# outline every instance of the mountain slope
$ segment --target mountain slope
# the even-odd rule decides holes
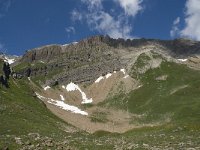
[[[19,74],[22,78],[9,79],[10,88],[1,87],[1,101],[2,105],[1,117],[3,121],[1,125],[2,141],[0,144],[6,145],[6,140],[10,141],[11,145],[20,147],[20,144],[15,144],[15,137],[20,136],[30,140],[29,134],[33,132],[47,137],[53,139],[53,147],[44,144],[40,141],[30,144],[35,146],[39,143],[46,147],[53,149],[63,145],[66,150],[68,145],[73,149],[128,149],[175,149],[194,148],[198,149],[199,140],[200,122],[199,118],[200,94],[200,71],[199,42],[192,41],[184,39],[179,39],[172,41],[167,41],[147,39],[126,40],[120,39],[117,40],[102,36],[96,36],[80,41],[80,42],[62,46],[58,45],[51,45],[27,51],[22,58],[11,65],[15,73]]]
[[[200,79],[200,72],[188,68],[184,65],[182,65],[170,62],[163,62],[159,68],[149,70],[145,73],[139,76],[142,86],[126,95],[122,94],[123,95],[117,95],[114,97],[105,101],[102,105],[119,108],[126,110],[128,109],[129,112],[139,114],[145,116],[142,118],[135,119],[131,122],[145,123],[150,122],[163,122],[166,120],[175,123],[197,124],[197,126],[200,122],[199,116],[200,112],[199,110],[200,100],[200,95],[199,93],[200,89],[199,85]]]

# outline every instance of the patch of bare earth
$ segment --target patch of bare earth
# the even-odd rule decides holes
[[[185,85],[177,87],[172,90],[171,89],[170,95],[174,94],[174,93],[178,92],[178,91],[188,87],[188,85]]]
[[[190,57],[186,63],[188,67],[189,67],[196,70],[200,70],[200,55],[195,55],[197,56]]]
[[[155,80],[159,81],[163,81],[167,80],[168,76],[169,75],[163,75],[155,78],[157,79]]]
[[[122,133],[132,129],[147,126],[153,126],[158,124],[140,124],[142,125],[130,123],[132,120],[136,119],[142,115],[132,114],[122,110],[118,110],[110,108],[102,108],[97,105],[98,103],[104,101],[108,97],[113,95],[110,93],[118,93],[118,86],[123,85],[123,90],[125,93],[137,88],[138,88],[139,82],[133,79],[129,76],[124,74],[124,73],[120,71],[113,74],[108,78],[103,78],[100,82],[91,84],[89,87],[84,88],[80,85],[81,90],[86,94],[87,98],[93,98],[92,106],[88,107],[84,107],[82,103],[82,97],[81,93],[77,90],[68,92],[65,88],[60,87],[56,89],[51,88],[47,90],[41,90],[40,95],[47,97],[42,99],[46,105],[48,109],[52,111],[55,115],[78,128],[86,131],[92,133],[101,130],[105,131],[112,132]],[[88,113],[88,115],[77,114],[67,111],[47,102],[48,100],[45,98],[50,98],[56,100],[61,100],[61,94],[64,98],[64,101],[66,104],[75,106]],[[97,114],[97,120],[94,120],[93,116]],[[99,112],[100,116],[98,116]],[[103,121],[100,120],[103,119]]]
[[[59,110],[56,106],[46,103],[47,107],[56,115],[65,121],[79,128],[88,132],[93,133],[97,131],[102,130],[112,132],[116,132],[121,133],[129,130],[134,128],[135,126],[129,124],[129,118],[125,115],[126,113],[118,111],[106,110],[107,114],[108,114],[107,118],[109,121],[105,123],[91,121],[90,115],[93,113],[91,112],[96,110],[93,108],[94,110],[89,110],[89,116],[83,116],[78,114],[74,114],[70,112],[60,109]],[[104,112],[106,111],[102,110],[100,110]]]
[[[106,79],[102,79],[99,83],[94,83],[89,86],[86,90],[86,94],[87,93],[94,99],[93,104],[98,104],[100,102],[104,101],[107,97],[112,96],[108,94],[116,94],[118,92],[118,88],[121,83],[123,83],[124,86],[123,87],[124,92],[127,93],[135,89],[138,85],[140,83],[129,76],[128,75],[124,75],[123,72],[119,71],[121,72],[112,73],[112,74],[113,75]]]

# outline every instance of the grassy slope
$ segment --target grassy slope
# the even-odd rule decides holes
[[[193,124],[200,125],[200,88],[200,71],[196,71],[191,69],[184,65],[171,62],[163,61],[160,67],[152,69],[150,69],[144,73],[138,73],[136,69],[144,67],[147,62],[148,64],[149,57],[142,54],[138,59],[135,66],[133,67],[132,76],[135,77],[137,76],[143,85],[143,86],[134,91],[133,91],[126,95],[122,92],[112,98],[109,99],[101,104],[102,105],[123,109],[136,114],[145,115],[141,119],[133,120],[133,122],[144,123],[162,122],[165,119],[169,118],[174,123],[189,124]],[[167,76],[167,80],[157,80],[155,79],[162,76]],[[179,87],[184,87],[182,89]]]
[[[2,134],[8,130],[10,130],[9,132],[13,133],[14,134],[19,134],[27,132],[37,132],[38,130],[45,134],[49,133],[49,129],[51,131],[57,130],[55,128],[55,121],[59,120],[47,110],[43,103],[36,98],[33,97],[33,92],[29,89],[28,84],[22,81],[15,81],[11,79],[10,83],[10,87],[9,89],[1,88],[1,122],[0,126],[1,126],[0,130]]]
[[[200,124],[200,118],[198,117],[200,114],[200,72],[187,68],[186,66],[168,62],[163,62],[160,68],[148,70],[146,73],[140,76],[143,86],[137,90],[130,93],[128,100],[128,107],[130,112],[137,113],[145,113],[148,115],[147,120],[157,119],[164,114],[168,114],[172,115],[172,122],[182,122],[195,123]],[[156,80],[156,78],[163,75],[167,75],[169,77],[163,81]],[[173,91],[180,87],[187,85],[187,87],[179,90],[172,94],[172,90]]]
[[[11,79],[9,85],[10,83],[10,87],[11,88],[7,89],[3,87],[0,87],[0,121],[1,119],[0,126],[0,135],[16,135],[16,136],[20,135],[24,135],[30,133],[40,133],[38,134],[52,137],[50,136],[55,136],[59,137],[63,136],[63,135],[62,131],[58,128],[58,124],[63,122],[52,114],[49,110],[47,110],[44,104],[36,98],[33,97],[33,93],[26,82],[22,81],[15,81]],[[0,144],[1,146],[1,141]]]

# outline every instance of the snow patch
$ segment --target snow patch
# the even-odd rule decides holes
[[[79,88],[77,85],[71,82],[72,83],[69,83],[66,87],[66,88],[68,92],[78,90]]]
[[[179,61],[184,62],[188,60],[189,59],[178,59]]]
[[[64,110],[71,111],[73,113],[84,115],[86,115],[87,117],[88,113],[84,111],[83,111],[77,107],[70,105],[67,104],[62,101],[55,100],[51,99],[52,100],[46,101],[49,103],[55,105]]]
[[[61,45],[64,46],[68,46],[70,44],[63,44],[65,45]]]
[[[126,74],[125,69],[120,69],[121,73],[122,71],[124,75]]]
[[[4,61],[9,63],[10,64],[14,63],[15,61],[15,59],[10,59],[7,57],[5,57]]]
[[[98,83],[102,80],[106,78],[107,79],[111,76],[113,75],[111,73],[107,73],[109,74],[105,75],[105,77],[101,76],[94,82],[97,83]]]
[[[64,47],[71,45],[71,44],[75,45],[79,42],[74,41],[76,42],[74,42],[66,44],[61,45]]]
[[[100,76],[99,78],[95,80],[95,83],[98,83],[102,80],[106,78],[107,79],[113,75],[110,73],[108,73],[108,74],[104,76]],[[122,71],[125,76],[122,78],[126,78],[130,76],[128,75],[126,75],[125,69],[120,69],[121,73]],[[114,71],[113,74],[114,72],[114,74],[118,72]]]
[[[125,79],[129,77],[129,75],[126,75],[122,78],[126,78]]]
[[[105,76],[106,78],[106,79],[110,77],[111,76],[113,75],[110,73],[109,73]]]
[[[41,100],[43,101],[43,99],[47,99],[46,98],[40,95],[36,92],[35,91],[36,96]]]
[[[76,42],[73,42],[71,43],[75,45],[79,42],[74,41]]]
[[[65,99],[63,95],[60,95],[62,101],[66,100]]]
[[[75,106],[69,105],[63,102],[63,101],[56,100],[49,98],[45,98],[47,97],[42,96],[35,92],[35,93],[40,100],[41,98],[42,102],[44,99],[48,101],[47,102],[56,106],[57,106],[62,109],[67,111],[71,111],[73,113],[84,115],[88,115],[88,113],[84,111],[83,111],[77,107]]]
[[[105,78],[103,76],[102,77],[101,75],[95,82],[96,83],[98,83]]]
[[[92,101],[92,98],[88,99],[86,95],[79,87],[79,86],[71,82],[72,83],[70,83],[66,86],[66,90],[69,92],[77,90],[81,93],[82,97],[82,102],[80,103],[85,104],[92,103],[93,99]]]
[[[125,79],[129,77],[129,75],[127,74],[125,69],[120,69],[120,70],[124,75],[123,79],[124,78]]]
[[[45,92],[46,90],[52,88],[49,86],[45,86],[47,87],[44,87]]]

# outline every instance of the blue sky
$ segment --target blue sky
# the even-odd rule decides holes
[[[185,37],[200,41],[200,0],[0,0],[0,51],[10,54],[22,55],[27,50],[49,44],[63,44],[81,40],[82,39],[90,36],[99,34],[108,35],[114,38],[147,38],[172,39],[180,37]]]

